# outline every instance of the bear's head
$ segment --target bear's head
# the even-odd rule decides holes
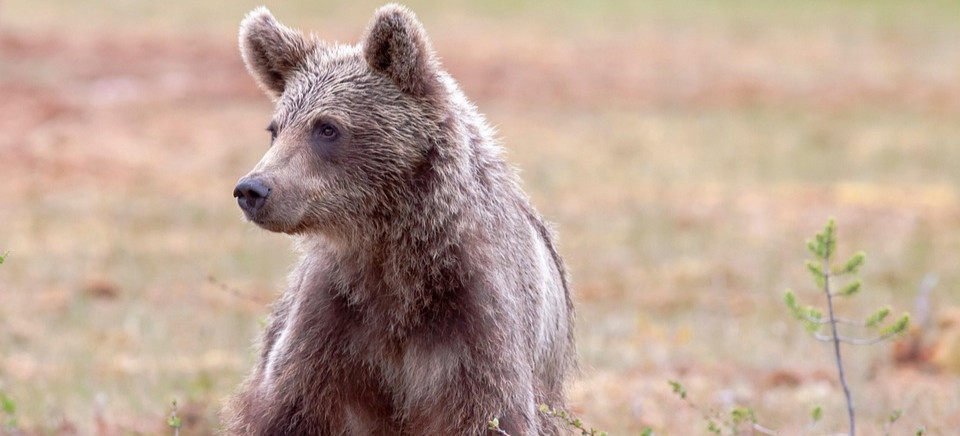
[[[255,9],[243,20],[240,30],[240,49],[248,71],[277,105],[269,128],[271,145],[259,163],[237,183],[234,195],[247,218],[267,230],[295,234],[314,232],[349,235],[364,231],[355,224],[368,218],[389,215],[417,190],[412,188],[446,133],[444,104],[451,98],[448,85],[421,25],[410,11],[399,5],[388,5],[378,9],[359,45],[328,44],[279,24],[266,8]]]

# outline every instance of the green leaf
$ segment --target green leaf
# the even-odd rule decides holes
[[[901,409],[897,409],[892,412],[888,415],[888,421],[889,423],[893,423],[895,422],[902,416],[903,412]]]
[[[824,273],[820,265],[812,261],[807,261],[806,264],[807,269],[809,270],[814,277],[823,279]]]
[[[822,259],[822,244],[817,241],[811,240],[807,240],[806,245],[807,249],[818,259]]]
[[[640,436],[653,436],[653,429],[649,427],[648,427],[646,428],[645,428],[641,431]],[[601,433],[602,435],[606,435],[606,433]]]
[[[16,413],[16,405],[14,401],[4,393],[0,393],[0,408],[4,413],[8,415],[12,415]]]
[[[816,322],[823,318],[822,312],[816,308],[811,306],[807,306],[800,309],[804,316],[801,318],[805,326],[805,330],[809,333],[814,333],[818,331],[822,328],[823,324]]]
[[[673,381],[668,381],[669,385],[672,387],[673,393],[677,394],[681,399],[686,399],[687,394],[685,390],[679,382]]]
[[[785,293],[784,297],[784,301],[787,307],[792,309],[796,307],[796,298],[795,293],[791,290],[788,289]]]
[[[803,319],[804,311],[798,306],[794,292],[791,290],[787,290],[784,296],[784,302],[787,307],[790,311],[793,316],[798,319]]]
[[[811,417],[814,422],[817,422],[821,420],[823,416],[823,412],[822,407],[818,405],[813,408],[811,412]]]
[[[708,422],[708,430],[713,433],[717,435],[721,435],[722,432],[720,427],[713,421],[712,420]]]
[[[858,279],[844,286],[837,294],[844,297],[851,297],[857,294],[860,290],[862,285],[862,281]]]
[[[739,406],[732,408],[731,414],[732,420],[734,425],[738,425],[745,422],[756,423],[756,417],[753,409]]]
[[[836,273],[841,274],[855,274],[864,263],[865,259],[865,253],[861,251],[856,253],[845,263],[843,267],[836,271]]]
[[[881,336],[896,335],[901,334],[905,332],[909,326],[910,316],[908,313],[905,313],[892,324],[885,329],[881,331]]]
[[[874,327],[882,323],[891,312],[891,309],[888,307],[883,307],[868,317],[865,323],[866,327]]]
[[[834,219],[830,218],[826,226],[823,231],[823,240],[825,248],[823,256],[824,260],[829,260],[833,254],[836,243],[836,224]]]
[[[175,429],[179,429],[181,426],[181,418],[177,416],[177,401],[173,399],[172,404],[172,410],[167,420],[168,426]]]

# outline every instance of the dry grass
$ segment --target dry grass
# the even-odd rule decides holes
[[[705,423],[671,394],[666,380],[680,380],[703,407],[753,406],[765,424],[793,432],[806,425],[807,410],[818,403],[828,410],[821,431],[842,430],[841,400],[828,352],[788,320],[780,302],[785,287],[807,290],[802,241],[832,216],[838,217],[842,251],[867,251],[865,306],[887,302],[909,310],[923,274],[936,271],[935,315],[957,305],[960,203],[960,15],[950,2],[791,2],[777,6],[754,1],[712,3],[572,2],[563,7],[489,0],[478,4],[414,2],[448,67],[501,131],[512,162],[522,168],[527,189],[541,211],[558,225],[577,291],[583,373],[572,392],[577,413],[596,427],[627,435],[649,425],[668,435],[702,434]],[[70,1],[0,3],[0,250],[12,253],[0,269],[0,387],[18,402],[21,424],[40,433],[162,434],[167,403],[180,398],[185,435],[209,434],[216,426],[215,410],[252,363],[251,344],[293,258],[283,237],[264,233],[243,222],[230,194],[234,181],[256,162],[266,146],[270,107],[244,71],[235,48],[235,23],[253,5],[223,2],[135,3],[108,0],[95,9]],[[960,427],[960,384],[956,374],[919,364],[895,365],[888,346],[847,351],[864,434],[879,434],[877,421],[893,409],[904,409],[900,432],[924,425],[935,435]],[[275,7],[278,17],[336,40],[355,40],[374,5],[338,6],[307,3]]]

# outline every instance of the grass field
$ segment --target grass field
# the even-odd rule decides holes
[[[857,317],[882,304],[913,312],[919,284],[930,272],[940,277],[931,297],[931,326],[923,331],[923,348],[960,346],[955,325],[938,319],[960,319],[960,5],[952,1],[679,1],[443,2],[412,1],[446,66],[497,128],[535,204],[557,227],[575,285],[582,372],[570,389],[575,412],[592,425],[618,435],[636,434],[646,426],[668,435],[706,434],[705,420],[671,393],[667,380],[679,380],[704,411],[752,406],[763,424],[795,435],[807,428],[810,408],[821,404],[826,416],[809,434],[844,431],[845,414],[828,347],[806,336],[782,306],[783,291],[791,286],[808,302],[820,302],[806,275],[804,241],[833,216],[839,224],[841,254],[867,251],[864,294],[840,310]],[[186,436],[213,434],[217,410],[253,363],[253,348],[261,323],[294,260],[288,239],[245,224],[231,194],[235,181],[253,166],[267,147],[271,105],[246,74],[236,48],[236,26],[254,2],[2,0],[0,8],[0,253],[10,251],[0,270],[0,390],[16,402],[20,427],[28,434],[170,434],[164,423],[171,399],[178,399]],[[879,422],[895,408],[905,412],[892,433],[952,434],[960,425],[960,356],[935,364],[923,356],[897,364],[891,345],[845,349],[862,434],[883,434]],[[271,8],[280,20],[332,40],[356,42],[377,2],[284,2]]]

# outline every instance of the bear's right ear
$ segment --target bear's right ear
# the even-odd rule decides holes
[[[249,13],[240,25],[239,42],[242,57],[248,70],[262,88],[271,98],[276,99],[282,95],[291,72],[300,65],[313,49],[316,44],[312,39],[308,39],[301,33],[280,24],[265,7],[258,7]]]

